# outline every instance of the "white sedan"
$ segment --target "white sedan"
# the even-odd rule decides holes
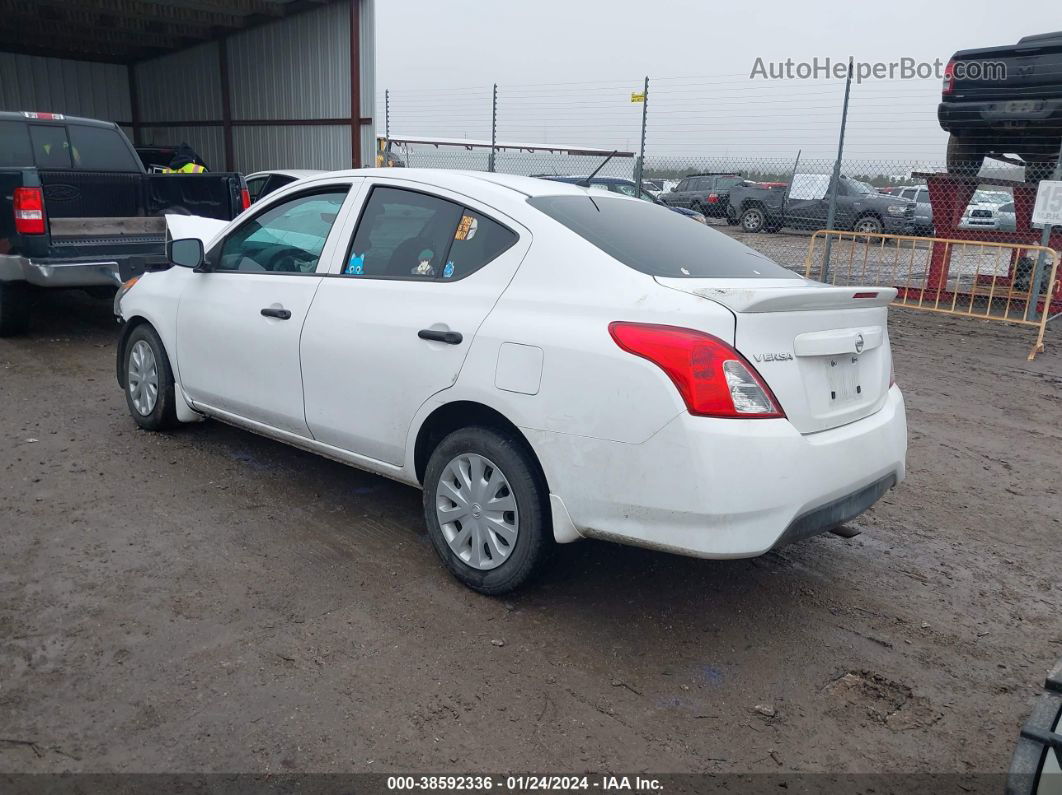
[[[208,242],[190,238],[171,242],[170,266],[125,283],[115,302],[123,328],[117,354],[119,378],[133,419],[146,430],[214,418],[423,489],[424,518],[434,547],[450,571],[467,586],[490,595],[514,589],[542,569],[554,545],[592,537],[707,558],[754,557],[784,543],[836,528],[868,508],[904,477],[907,435],[903,397],[893,382],[886,322],[892,287],[830,287],[805,280],[729,237],[653,204],[546,180],[484,173],[385,169],[326,173],[270,193]]]

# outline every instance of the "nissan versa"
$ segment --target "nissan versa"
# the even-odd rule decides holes
[[[211,417],[421,488],[430,541],[450,571],[474,590],[495,595],[516,588],[543,568],[554,545],[589,536],[707,558],[748,557],[837,526],[863,512],[904,477],[907,438],[903,397],[893,381],[886,319],[894,288],[827,286],[805,280],[727,236],[650,203],[551,181],[496,174],[404,169],[337,172],[301,179],[264,198],[212,237],[172,241],[169,266],[126,281],[114,302],[123,327],[118,352],[118,378],[135,422],[151,430]]]

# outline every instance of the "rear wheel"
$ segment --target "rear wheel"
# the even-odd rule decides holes
[[[948,173],[961,175],[976,176],[980,170],[984,159],[988,152],[988,147],[982,143],[972,140],[958,137],[953,132],[949,137],[946,153],[947,169]]]
[[[424,477],[423,503],[428,533],[434,548],[452,574],[469,588],[491,596],[519,588],[539,573],[548,560],[554,545],[546,484],[536,461],[522,440],[485,427],[469,427],[455,431],[442,440],[431,455]]]
[[[24,333],[28,329],[30,317],[30,291],[28,285],[17,282],[0,282],[0,337],[7,337]]]
[[[758,206],[752,206],[747,208],[741,213],[740,222],[743,231],[751,233],[757,233],[763,230],[766,225],[766,217],[762,208]]]
[[[145,323],[134,329],[126,341],[124,352],[125,391],[128,409],[135,422],[145,430],[161,430],[175,426],[177,422],[176,413],[175,384],[164,347],[153,327]]]

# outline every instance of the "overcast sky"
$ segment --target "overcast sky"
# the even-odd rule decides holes
[[[651,77],[647,153],[656,156],[700,155],[790,159],[801,148],[805,157],[833,157],[844,83],[836,79],[750,80],[757,57],[767,63],[831,58],[835,61],[891,62],[906,57],[925,63],[947,59],[955,50],[1012,43],[1024,35],[1062,29],[1062,11],[1057,0],[967,0],[960,2],[788,2],[773,0],[715,3],[704,0],[538,0],[534,3],[504,0],[376,0],[379,131],[383,133],[383,90],[391,89],[391,131],[395,134],[490,138],[491,84],[499,83],[499,139],[637,148],[642,109],[629,99],[647,73]],[[945,138],[935,120],[941,82],[934,76],[927,79],[871,81],[853,87],[846,157],[854,159],[942,160]]]

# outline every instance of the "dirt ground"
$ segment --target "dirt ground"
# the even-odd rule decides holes
[[[1047,353],[1028,364],[1030,331],[898,310],[891,318],[897,378],[907,397],[911,436],[909,479],[855,524],[864,532],[853,540],[823,535],[753,560],[709,562],[588,541],[564,547],[546,580],[508,599],[482,598],[452,581],[437,562],[423,531],[417,491],[209,421],[165,436],[136,430],[114,377],[110,305],[71,293],[47,296],[29,336],[0,343],[0,771],[531,771],[554,772],[1005,771],[1021,723],[1047,671],[1062,655],[1059,462],[1062,457],[1062,338],[1050,334]]]

